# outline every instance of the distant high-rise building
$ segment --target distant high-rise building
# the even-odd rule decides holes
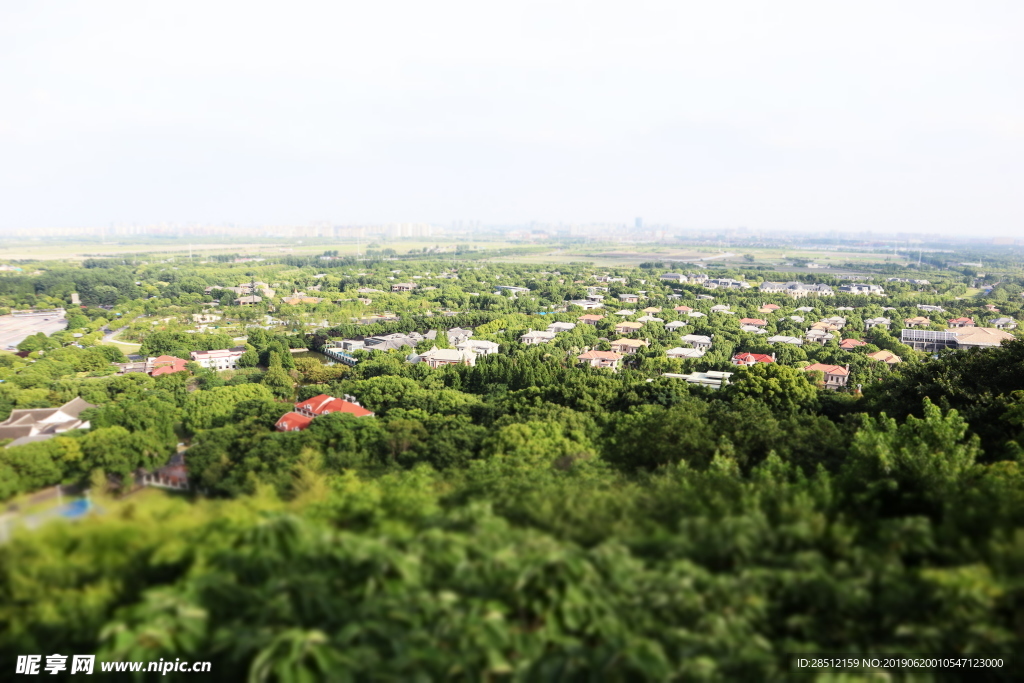
[[[643,221],[642,217],[636,217],[635,220],[635,228],[638,229],[642,229],[643,227]]]

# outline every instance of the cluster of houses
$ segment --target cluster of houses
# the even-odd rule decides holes
[[[189,361],[169,355],[163,355],[156,357],[150,357],[146,359],[115,364],[118,369],[117,374],[122,375],[130,373],[145,373],[155,377],[162,375],[185,371]],[[226,349],[190,352],[190,359],[205,368],[217,371],[236,369],[238,360],[247,349],[243,346]]]
[[[8,418],[0,423],[0,440],[13,439],[6,447],[16,446],[50,439],[62,433],[76,429],[89,429],[90,422],[79,417],[85,409],[97,407],[78,397],[57,408],[21,409],[13,409]]]
[[[429,351],[417,353],[414,348],[425,340],[435,341],[439,331],[431,330],[424,334],[416,332],[387,334],[368,337],[361,339],[348,339],[332,341],[324,351],[325,355],[352,364],[358,361],[348,353],[358,350],[377,351],[400,350],[411,350],[405,359],[411,363],[425,363],[428,367],[435,368],[445,365],[458,364],[474,366],[478,357],[498,353],[500,346],[495,342],[470,338],[473,330],[460,328],[453,328],[444,332],[451,348],[440,348],[433,346]]]

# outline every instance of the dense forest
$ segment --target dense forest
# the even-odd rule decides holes
[[[615,373],[576,364],[575,354],[608,341],[611,321],[576,328],[543,347],[518,343],[540,309],[584,294],[582,264],[526,277],[512,265],[460,271],[461,281],[412,297],[372,293],[399,320],[366,325],[343,315],[314,330],[249,328],[247,361],[228,374],[199,368],[162,376],[112,374],[110,363],[125,360],[113,346],[72,344],[57,335],[27,344],[28,358],[0,355],[0,409],[54,406],[78,396],[97,406],[84,413],[92,428],[0,451],[0,500],[59,483],[90,482],[98,514],[13,535],[0,550],[0,668],[24,653],[96,653],[108,660],[209,660],[219,680],[679,680],[819,680],[820,672],[794,669],[794,654],[1002,655],[1011,659],[1024,642],[1024,339],[990,349],[922,354],[900,345],[894,332],[867,332],[857,324],[882,309],[862,302],[848,315],[855,336],[906,356],[892,369],[832,344],[790,350],[786,361],[736,369],[731,383],[716,391],[661,376],[662,372],[727,367],[732,349],[759,350],[762,342],[729,319],[692,321],[687,331],[714,333],[723,350],[695,362],[664,359],[671,338],[659,328],[644,330],[650,345]],[[96,264],[51,274],[38,295],[18,278],[0,278],[0,294],[10,305],[41,304],[75,290],[90,297],[68,328],[93,337],[118,314],[139,329],[144,354],[178,354],[230,345],[231,336],[218,330],[192,333],[153,318],[202,310],[206,287],[237,285],[243,273]],[[436,369],[408,362],[404,352],[359,352],[356,366],[328,366],[289,350],[339,337],[436,329],[446,306],[445,327],[463,325],[501,344],[502,353]],[[375,416],[325,415],[299,432],[275,432],[275,422],[298,401],[320,394],[355,396]],[[161,466],[184,439],[193,496],[122,490],[134,471]],[[255,274],[339,294],[388,284],[385,263],[360,275],[313,277],[312,269]],[[797,365],[806,359],[850,363],[863,391],[828,392]],[[932,274],[934,292],[893,285],[890,307],[936,301],[955,311],[957,278]],[[640,290],[670,313],[670,289],[639,270],[619,290]],[[529,284],[533,298],[471,293],[497,277]],[[757,311],[752,293],[719,292],[715,301]],[[1005,291],[988,295],[1006,311],[1019,311],[1019,292]],[[1015,680],[1013,668],[971,674],[978,680]],[[817,310],[828,315],[855,298],[838,297]],[[581,311],[550,311],[546,321],[575,319]],[[294,310],[318,320],[327,303]],[[791,329],[781,316],[771,322],[773,334]],[[696,301],[697,288],[683,287],[683,301]],[[436,262],[400,267],[439,271]]]

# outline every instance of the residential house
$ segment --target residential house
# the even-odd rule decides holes
[[[738,366],[752,366],[758,363],[775,363],[775,353],[769,355],[763,354],[758,354],[747,352],[742,352],[733,356],[732,363]]]
[[[904,322],[907,327],[925,327],[931,325],[931,319],[921,316],[917,316],[911,318],[905,319]]]
[[[806,319],[802,316],[796,315],[791,315],[793,316],[788,316],[788,317],[791,321],[799,323],[804,323]]]
[[[677,347],[666,351],[666,357],[676,359],[691,358],[701,358],[706,352],[704,348]]]
[[[352,397],[346,395],[343,400],[326,394],[321,394],[304,401],[294,404],[294,410],[281,417],[275,425],[276,431],[300,431],[308,427],[315,418],[333,413],[351,414],[357,417],[372,417],[374,413],[364,408]]]
[[[573,330],[577,326],[573,323],[565,322],[555,322],[548,325],[547,330],[551,332],[559,333]]]
[[[262,297],[255,295],[248,295],[235,298],[234,301],[235,305],[242,306],[253,306],[262,303]]]
[[[874,360],[884,362],[891,366],[902,362],[901,358],[889,350],[881,350],[879,351],[867,354],[867,357]]]
[[[430,368],[435,369],[444,365],[460,365],[475,366],[476,359],[476,355],[472,350],[464,349],[439,349],[435,346],[428,351],[421,354],[412,354],[409,359],[413,362],[425,362]]]
[[[918,304],[917,307],[919,310],[931,312],[945,312],[945,310],[942,306],[934,305]]]
[[[626,309],[622,309],[614,313],[618,316],[630,316],[635,314],[635,310]]]
[[[710,307],[710,312],[717,312],[731,314],[730,307],[729,305],[721,304]]]
[[[729,379],[734,373],[718,371],[710,371],[706,372],[696,372],[689,374],[663,373],[663,377],[682,379],[688,383],[716,389],[729,383]]]
[[[678,313],[688,313],[694,310],[693,308],[683,305],[674,307],[674,311]]]
[[[191,360],[197,362],[201,367],[218,371],[236,369],[238,359],[245,353],[246,349],[244,346],[241,346],[228,349],[223,349],[204,351],[194,351],[190,352]]]
[[[705,313],[698,311],[690,311],[687,315],[688,317],[695,318],[707,317]]]
[[[618,297],[621,302],[626,303],[639,303],[639,296],[636,294],[619,294]]]
[[[90,422],[81,420],[80,416],[83,411],[96,406],[87,402],[79,396],[57,408],[23,409],[13,409],[6,420],[0,423],[0,440],[13,439],[6,447],[16,446],[49,439],[59,434],[75,429],[89,429]]]
[[[674,331],[686,326],[688,323],[684,321],[671,321],[665,325],[665,328],[670,331]]]
[[[851,350],[858,347],[867,345],[867,343],[861,340],[849,338],[847,339],[843,339],[840,343],[840,348],[847,350]]]
[[[464,351],[471,351],[479,356],[484,356],[498,353],[500,348],[499,344],[495,342],[484,340],[479,340],[467,339],[457,344],[456,349]]]
[[[677,273],[666,273],[661,275],[659,279],[665,281],[670,281],[679,283],[683,283],[687,282],[687,278],[685,275]]]
[[[178,372],[186,371],[187,361],[176,357],[165,355],[148,359],[146,365],[146,372],[151,376],[155,377],[167,374],[172,374]]]
[[[587,324],[592,326],[596,326],[598,322],[605,319],[605,316],[601,315],[588,314],[582,316],[578,319],[580,323]]]
[[[763,319],[749,318],[741,318],[739,321],[741,325],[747,325],[757,327],[763,327],[767,325],[768,321]]]
[[[702,335],[689,334],[682,337],[681,341],[691,347],[706,351],[710,349],[712,345],[712,338],[708,336]]]
[[[972,318],[968,317],[961,317],[948,320],[950,328],[958,328],[975,327],[975,322]]]
[[[425,339],[433,338],[428,335],[422,335],[416,332],[412,332],[407,334],[397,333],[367,337],[363,340],[365,350],[380,351],[400,350],[409,347],[414,347]]]
[[[824,387],[831,390],[836,390],[846,387],[848,382],[850,373],[848,365],[843,366],[816,363],[803,367],[804,372],[817,371],[824,372]]]
[[[823,345],[835,338],[835,335],[828,331],[820,329],[811,329],[806,332],[805,337],[805,341],[817,343]]]
[[[809,313],[814,311],[813,307],[806,306],[802,306],[795,309],[798,312]]]
[[[782,335],[776,335],[767,338],[766,341],[773,344],[778,343],[785,343],[798,346],[802,346],[804,342],[803,340],[797,337]]]
[[[648,342],[644,340],[639,340],[624,338],[611,342],[611,351],[621,354],[629,354],[637,352],[642,348],[648,346]]]
[[[399,283],[395,283],[391,285],[391,292],[398,293],[411,292],[417,287],[417,283],[405,282],[401,282]]]
[[[770,303],[764,305],[759,308],[759,312],[766,313],[771,313],[776,311],[781,308],[780,306],[775,304]]]
[[[636,322],[644,323],[655,322],[664,322],[664,320],[660,318],[656,317],[652,315],[645,315],[636,319]]]
[[[624,321],[616,324],[614,329],[616,334],[624,335],[634,333],[638,331],[643,327],[643,323],[632,321]]]
[[[883,317],[876,317],[864,320],[864,328],[867,330],[877,327],[883,328],[887,330],[891,328],[891,319]]]
[[[577,356],[578,360],[586,363],[595,368],[609,368],[616,370],[622,358],[621,354],[615,352],[594,350],[590,350]]]
[[[758,334],[768,334],[768,331],[760,327],[755,326],[751,325],[741,325],[740,327],[741,331],[749,333]]]
[[[1007,317],[1001,317],[993,320],[990,323],[993,328],[1001,330],[1011,330],[1016,328],[1017,324],[1014,319]]]
[[[446,335],[450,345],[455,346],[469,339],[473,332],[471,329],[466,329],[457,327],[447,330]]]
[[[520,337],[520,342],[529,345],[535,345],[547,343],[553,340],[557,333],[549,331],[535,331],[531,330]]]
[[[663,310],[658,307],[649,307],[642,309],[645,314],[651,315],[659,313]]]

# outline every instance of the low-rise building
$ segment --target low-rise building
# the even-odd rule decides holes
[[[7,419],[0,423],[0,439],[14,439],[6,447],[18,446],[36,441],[46,440],[65,432],[76,429],[89,429],[90,422],[79,419],[81,414],[85,409],[97,407],[77,397],[57,408],[13,409]]]
[[[553,332],[558,333],[565,332],[573,330],[577,326],[573,323],[565,322],[555,322],[548,325],[547,330]]]
[[[611,342],[611,351],[621,354],[629,354],[637,352],[642,348],[648,346],[648,342],[644,340],[627,339],[625,338]]]
[[[747,352],[742,352],[733,356],[732,361],[733,365],[750,367],[759,363],[775,363],[775,352],[769,355],[765,354],[758,354]]]
[[[897,355],[891,351],[887,350],[882,350],[872,353],[866,354],[869,359],[887,363],[891,366],[902,362],[902,359]]]
[[[852,284],[839,287],[839,292],[842,293],[862,295],[877,295],[881,296],[885,294],[884,289],[880,286],[872,284]]]
[[[830,286],[822,284],[808,284],[794,281],[786,282],[778,282],[764,281],[759,286],[759,290],[764,293],[778,293],[785,294],[793,298],[804,298],[810,296],[832,296],[834,293]]]
[[[246,348],[243,346],[227,349],[223,349],[204,351],[194,351],[190,352],[191,359],[196,362],[201,366],[208,369],[219,371],[236,369],[238,359],[245,353]]]
[[[742,325],[747,325],[755,327],[763,327],[767,325],[768,321],[763,319],[751,318],[741,318],[738,322]]]
[[[357,417],[372,417],[374,413],[361,406],[355,398],[347,395],[342,400],[326,394],[321,394],[306,400],[296,403],[293,412],[287,413],[279,419],[275,425],[276,431],[300,431],[308,427],[316,417],[335,413],[351,414]]]
[[[479,356],[484,356],[498,353],[500,348],[499,344],[493,341],[468,339],[457,344],[456,348],[463,351],[471,351]]]
[[[666,357],[676,359],[695,358],[701,358],[705,353],[705,349],[701,348],[677,347],[666,351]]]
[[[803,340],[797,337],[782,335],[776,335],[767,338],[766,341],[771,344],[780,343],[793,344],[791,345],[802,346],[804,342]]]
[[[950,319],[948,322],[950,328],[957,328],[974,327],[976,326],[975,322],[972,318],[968,317],[957,317],[959,318]]]
[[[684,336],[680,339],[683,343],[693,348],[700,349],[706,351],[710,349],[712,345],[712,338],[708,336],[702,335],[689,334]]]
[[[579,306],[585,310],[596,310],[603,307],[603,303],[598,299],[585,299],[581,300],[572,300],[566,301],[567,305]]]
[[[601,315],[588,314],[580,317],[579,320],[580,323],[589,325],[596,326],[598,322],[605,319],[605,316]]]
[[[823,345],[835,338],[834,334],[828,331],[819,329],[811,329],[806,332],[805,336],[805,340],[809,342],[818,343]]]
[[[531,330],[520,337],[520,342],[524,344],[535,345],[547,343],[551,341],[555,338],[556,334],[555,332],[547,331],[535,331]]]
[[[888,330],[891,326],[891,319],[883,317],[877,317],[864,320],[864,328],[867,330],[878,327]]]
[[[619,294],[618,297],[619,300],[624,303],[639,303],[639,296],[636,294],[628,294]]]
[[[671,321],[665,325],[665,328],[670,331],[674,331],[679,329],[688,325],[688,323],[684,321]]]
[[[578,360],[596,368],[606,368],[617,369],[622,357],[619,353],[607,351],[591,350],[577,356]]]
[[[398,293],[411,292],[417,287],[417,283],[405,282],[401,282],[399,283],[395,283],[391,285],[391,292]]]
[[[905,319],[904,324],[908,327],[925,327],[931,325],[931,319],[921,316],[916,316],[914,317]]]
[[[1017,324],[1014,319],[1007,317],[1000,317],[991,321],[991,325],[994,329],[1005,330],[1011,330],[1016,328]]]
[[[691,384],[717,389],[729,383],[729,379],[734,373],[719,371],[710,371],[706,372],[696,372],[689,374],[663,373],[662,377],[681,379]]]
[[[867,345],[867,343],[861,340],[849,338],[850,339],[843,339],[840,343],[840,348],[847,350],[851,350],[858,347]]]
[[[824,385],[826,389],[836,390],[846,387],[849,379],[849,365],[842,366],[816,363],[803,367],[804,372],[819,371],[824,374]]]
[[[410,358],[410,362],[424,362],[429,367],[433,369],[446,365],[460,365],[475,366],[476,359],[476,355],[472,350],[464,349],[439,349],[435,346],[429,350],[421,354],[413,354]]]
[[[643,322],[629,321],[624,321],[616,324],[614,329],[616,334],[620,334],[621,335],[634,333],[640,330],[643,326]]]
[[[186,371],[187,360],[167,355],[162,356],[149,358],[146,363],[146,372],[151,376],[155,377],[167,374],[172,374],[178,372]]]
[[[687,282],[687,278],[685,275],[677,273],[665,273],[660,276],[659,280],[681,283]]]

